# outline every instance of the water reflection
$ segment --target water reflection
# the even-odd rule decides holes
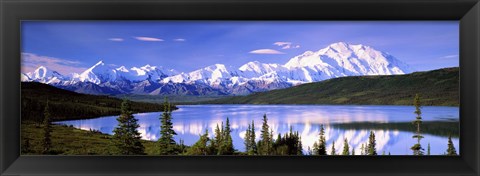
[[[304,152],[319,138],[320,125],[324,125],[327,143],[327,150],[329,154],[333,140],[338,153],[343,147],[344,138],[348,138],[350,148],[354,148],[356,154],[360,154],[360,146],[367,143],[370,129],[342,129],[332,126],[333,123],[368,122],[410,122],[414,117],[413,112],[414,108],[409,106],[324,106],[272,105],[186,105],[173,112],[173,127],[177,134],[175,138],[177,142],[182,138],[187,146],[194,143],[207,128],[212,138],[214,129],[229,117],[231,125],[234,146],[237,150],[244,151],[243,138],[249,123],[254,119],[257,135],[259,137],[263,114],[267,114],[269,125],[273,131],[274,138],[279,133],[283,134],[289,131],[291,125],[301,136]],[[382,152],[400,155],[411,154],[410,147],[416,142],[412,138],[413,133],[404,131],[390,130],[374,130],[377,144],[377,151],[380,155]],[[139,121],[140,126],[139,131],[144,139],[156,141],[159,137],[161,113],[148,113],[134,114]],[[94,129],[106,133],[113,134],[113,130],[117,124],[115,116],[85,120],[64,121],[57,123],[71,125],[84,130]],[[458,119],[458,107],[424,107],[422,116],[425,121],[442,120],[454,118]],[[430,142],[432,154],[443,154],[447,147],[447,137],[425,135],[422,144],[425,148]],[[454,138],[453,142],[459,152],[458,138]]]

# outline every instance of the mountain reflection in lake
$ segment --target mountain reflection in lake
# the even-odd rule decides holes
[[[354,147],[356,155],[360,154],[360,147],[367,142],[370,129],[343,129],[333,126],[334,123],[368,122],[380,122],[384,123],[395,122],[412,122],[415,118],[413,106],[392,106],[338,105],[180,105],[178,110],[173,112],[173,127],[177,134],[175,138],[177,142],[183,138],[185,145],[191,145],[199,139],[199,134],[203,134],[207,128],[211,137],[217,124],[219,125],[228,117],[231,124],[234,147],[240,151],[244,151],[243,138],[249,123],[254,119],[257,141],[259,137],[263,114],[267,114],[268,123],[274,133],[274,138],[279,133],[283,134],[289,131],[290,126],[301,135],[304,152],[306,152],[308,146],[312,147],[313,143],[318,140],[320,125],[325,125],[328,154],[334,140],[337,152],[342,150],[344,137],[348,139],[350,145]],[[384,151],[393,155],[411,155],[410,147],[417,142],[412,137],[412,132],[387,129],[377,130],[375,132],[377,147],[377,153],[380,154]],[[70,125],[86,130],[93,129],[98,130],[104,133],[113,134],[113,129],[117,126],[116,115],[94,119],[65,121],[55,123]],[[143,113],[133,115],[139,120],[140,127],[139,131],[144,139],[156,141],[159,137],[161,112]],[[424,121],[459,120],[459,107],[422,107],[422,117]],[[432,155],[443,154],[447,148],[447,137],[425,134],[421,145],[426,149],[430,142]],[[460,151],[458,138],[451,138],[458,152]]]

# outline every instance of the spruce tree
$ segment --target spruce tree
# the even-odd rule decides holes
[[[214,140],[211,142],[212,148],[212,153],[219,154],[221,150],[223,152],[222,146],[223,142],[223,121],[221,127],[221,129],[218,125],[218,124],[216,125],[215,134]]]
[[[42,153],[45,154],[49,154],[51,151],[52,144],[51,139],[51,132],[52,132],[50,112],[49,111],[49,106],[48,99],[45,107],[44,110],[43,130],[43,135],[42,146],[43,148]]]
[[[322,124],[320,131],[320,135],[318,150],[318,155],[327,155],[326,146],[325,130]]]
[[[227,117],[225,128],[223,131],[223,140],[222,147],[223,151],[220,153],[218,154],[223,155],[231,155],[234,153],[233,142],[231,135],[231,131],[230,127],[229,118]]]
[[[263,121],[260,138],[258,150],[259,148],[259,154],[263,155],[267,155],[271,154],[272,149],[271,148],[272,139],[271,136],[269,129],[268,120],[266,115],[265,113],[263,117]]]
[[[303,146],[301,140],[301,138],[298,134],[298,132],[296,132],[296,138],[298,143],[296,147],[297,147],[297,155],[303,155]]]
[[[343,150],[342,155],[350,155],[350,152],[349,145],[346,137],[344,140],[344,146]]]
[[[352,147],[351,155],[355,155],[355,149]]]
[[[450,156],[454,156],[458,154],[457,153],[453,143],[451,139],[451,135],[449,135],[448,142],[448,146],[446,154]]]
[[[333,141],[331,151],[331,155],[336,155],[335,142],[336,141]]]
[[[250,142],[250,138],[251,134],[250,136],[251,130],[251,124],[248,124],[248,126],[245,134],[244,141],[246,152],[248,155],[252,155],[250,151],[251,151],[251,146],[252,146]]]
[[[179,146],[178,144],[180,155],[181,155],[185,154],[187,146],[184,144],[184,140],[182,139],[179,140]]]
[[[311,146],[307,146],[307,155],[313,155],[313,152],[311,148],[309,147]]]
[[[270,136],[269,138],[270,140],[269,144],[268,142],[269,146],[268,144],[270,152],[268,153],[271,155],[274,149],[273,146],[274,142],[273,138],[274,140],[273,135],[273,131],[274,130],[270,129],[270,134],[269,132]]]
[[[258,151],[257,150],[256,141],[255,143],[256,138],[255,131],[254,121],[252,119],[252,122],[250,132],[249,138],[250,142],[249,142],[251,146],[250,145],[250,149],[249,154],[253,155],[257,154]]]
[[[210,140],[208,136],[208,129],[206,129],[204,134],[202,135],[200,135],[200,139],[188,149],[187,150],[186,154],[189,155],[209,155],[208,143]]]
[[[160,118],[161,124],[160,134],[160,138],[158,139],[159,153],[161,155],[175,155],[178,153],[175,149],[177,145],[174,139],[174,135],[176,135],[176,133],[173,129],[171,104],[167,102],[169,101],[165,98],[164,105],[164,110]]]
[[[282,136],[280,133],[279,133],[277,138],[272,145],[272,154],[277,155],[303,155],[303,150],[302,145],[301,138],[298,132],[299,131],[293,131],[292,127],[290,127],[290,131]],[[271,131],[270,134],[273,134],[273,131]]]
[[[368,151],[368,155],[377,155],[376,148],[376,144],[375,135],[373,131],[370,132],[370,133],[368,145],[367,144]]]
[[[412,146],[411,149],[412,151],[413,149],[413,155],[423,155],[423,149],[420,143],[420,141],[423,137],[420,132],[420,126],[422,122],[421,113],[422,115],[421,109],[421,105],[420,98],[419,94],[416,94],[414,100],[413,105],[414,103],[415,109],[414,114],[416,114],[416,118],[413,122],[414,126],[416,127],[416,131],[414,136],[413,134],[413,138],[417,138],[417,143]]]
[[[365,146],[364,149],[364,155],[369,155],[369,151],[368,142],[366,142],[364,146]]]
[[[119,154],[124,155],[141,155],[145,154],[144,151],[144,147],[141,142],[141,136],[137,129],[139,128],[137,121],[132,114],[130,102],[126,99],[124,99],[121,105],[121,115],[117,118],[118,124],[114,131],[113,140]]]

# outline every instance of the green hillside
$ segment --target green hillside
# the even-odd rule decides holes
[[[245,96],[239,96],[203,102],[205,104],[353,104],[376,105],[411,105],[414,97],[417,92],[421,95],[423,105],[454,106],[459,106],[459,68],[455,67],[423,72],[419,72],[403,75],[375,76],[358,76],[338,78],[327,80],[320,82],[304,84],[290,88],[252,94]]]
[[[50,112],[54,121],[93,118],[101,116],[116,115],[120,114],[121,99],[104,96],[81,94],[61,89],[45,84],[33,82],[21,82],[21,115],[22,121],[39,121],[43,120],[43,111],[48,98]],[[162,111],[164,106],[158,104],[141,102],[132,102],[132,108],[134,112],[147,112]]]

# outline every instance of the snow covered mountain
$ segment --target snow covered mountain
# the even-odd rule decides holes
[[[409,66],[393,57],[392,55],[376,50],[371,47],[362,45],[351,45],[343,42],[339,42],[330,45],[316,52],[308,51],[291,59],[284,66],[291,70],[296,70],[296,75],[292,79],[305,82],[314,82],[332,78],[347,76],[372,75],[392,75],[409,73],[413,71]]]
[[[257,92],[290,87],[300,84],[320,81],[337,77],[367,75],[390,75],[411,73],[413,70],[407,65],[389,54],[364,45],[355,45],[339,42],[330,45],[317,51],[307,51],[300,55],[293,57],[285,65],[261,63],[257,61],[249,62],[236,69],[222,64],[216,64],[187,73],[179,73],[175,70],[154,66],[146,65],[142,67],[133,67],[129,69],[123,66],[117,67],[100,62],[81,73],[73,73],[69,76],[64,76],[55,71],[51,71],[42,66],[33,72],[20,74],[22,81],[37,81],[77,92],[95,94],[128,94],[126,93],[165,95],[169,94],[184,95],[242,95]]]
[[[62,75],[56,71],[51,70],[43,66],[39,66],[34,72],[24,73],[21,74],[21,81],[34,81],[43,83],[48,84],[55,84],[65,80],[69,78]]]

